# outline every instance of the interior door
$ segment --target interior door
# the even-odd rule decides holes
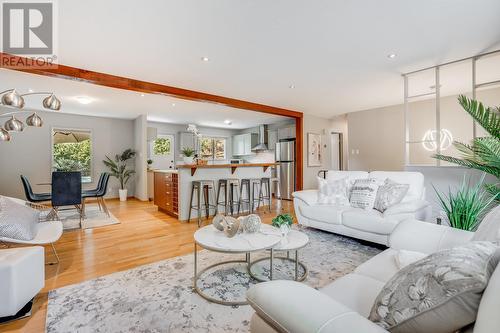
[[[332,132],[330,137],[331,141],[331,170],[342,170],[342,163],[343,165],[342,156],[342,133],[338,133]]]
[[[149,153],[150,159],[154,162],[150,165],[152,169],[171,169],[175,168],[175,139],[174,135],[166,134],[161,134],[157,136],[157,138],[149,143]]]

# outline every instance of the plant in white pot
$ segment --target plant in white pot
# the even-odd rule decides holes
[[[120,201],[127,201],[127,190],[126,185],[130,179],[135,173],[135,170],[126,168],[128,167],[128,161],[136,157],[136,152],[130,148],[119,154],[115,155],[114,160],[105,155],[106,159],[102,161],[110,170],[110,175],[118,179],[120,183],[120,187],[119,192]]]
[[[187,164],[193,164],[194,162],[194,157],[195,153],[194,149],[193,149],[189,147],[184,147],[181,151],[184,157],[183,158],[184,163]]]

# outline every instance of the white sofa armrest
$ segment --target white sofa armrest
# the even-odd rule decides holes
[[[301,191],[297,191],[292,193],[293,198],[296,198],[301,200],[305,202],[305,203],[309,205],[313,205],[317,204],[318,200],[318,190],[303,190]]]
[[[407,220],[400,223],[395,229],[391,235],[389,241],[390,247],[397,250],[406,250],[420,252],[427,254],[433,253],[437,251],[465,244],[471,240],[474,233],[449,227],[416,220]]]
[[[281,280],[262,283],[253,286],[247,293],[247,299],[259,317],[279,332],[310,333],[314,332],[321,333],[350,333],[354,332],[375,333],[382,333],[387,331],[326,295],[312,288],[298,282]]]
[[[429,202],[422,200],[415,200],[407,202],[402,202],[389,207],[388,209],[384,211],[384,215],[387,216],[402,214],[410,213],[414,213],[429,206]]]

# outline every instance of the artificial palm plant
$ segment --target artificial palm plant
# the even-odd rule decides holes
[[[463,108],[467,112],[472,116],[472,118],[486,130],[490,136],[474,138],[470,144],[454,141],[453,144],[460,152],[463,158],[459,158],[438,154],[433,156],[434,158],[485,172],[494,176],[498,179],[496,184],[486,184],[485,187],[495,200],[500,201],[500,188],[498,180],[500,179],[500,107],[486,107],[480,102],[470,99],[463,95],[458,96],[459,103]]]
[[[136,152],[130,148],[125,150],[122,154],[116,154],[114,160],[105,155],[106,159],[102,161],[110,170],[110,175],[117,178],[120,182],[121,190],[124,190],[127,183],[136,171],[132,169],[127,169],[127,162],[132,159],[136,156]]]

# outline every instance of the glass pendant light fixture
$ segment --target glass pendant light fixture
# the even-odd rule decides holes
[[[15,116],[29,111],[22,110],[25,105],[25,96],[36,95],[47,95],[42,101],[43,108],[52,111],[60,111],[62,103],[52,92],[31,92],[20,95],[16,89],[10,89],[0,93],[1,94],[0,101],[0,106],[11,108],[7,113],[1,113],[2,109],[0,107],[0,117],[11,116],[4,124],[3,128],[0,126],[0,141],[10,141],[11,137],[10,132],[22,132],[25,127],[24,123],[16,118]],[[25,123],[31,127],[43,127],[43,119],[35,112],[26,118]]]

